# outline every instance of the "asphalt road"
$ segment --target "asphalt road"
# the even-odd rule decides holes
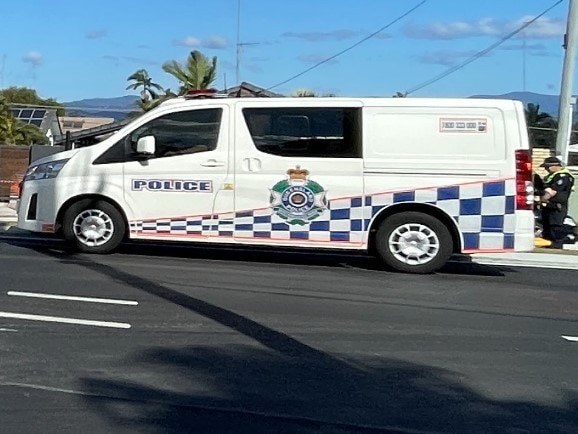
[[[464,263],[453,264],[437,275],[416,276],[385,272],[368,259],[273,252],[226,251],[221,249],[130,246],[111,256],[70,255],[59,244],[0,240],[0,433],[26,433],[380,433],[407,432],[430,433],[578,433],[578,344],[560,336],[578,336],[578,271],[492,268]],[[49,295],[83,297],[87,299],[37,298]]]

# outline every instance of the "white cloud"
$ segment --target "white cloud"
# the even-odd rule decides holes
[[[222,37],[218,36],[212,36],[202,41],[202,45],[204,48],[213,49],[225,49],[228,47],[228,43],[226,39]]]
[[[504,36],[520,27],[525,23],[533,19],[533,16],[525,16],[518,19],[509,21],[486,18],[474,21],[435,22],[425,25],[409,25],[404,28],[404,33],[410,37],[420,39],[443,39],[448,40],[475,37],[497,37]],[[566,32],[566,25],[564,20],[557,18],[542,17],[528,27],[517,36],[520,37],[524,36],[528,38],[537,39],[559,38]]]
[[[211,36],[202,40],[196,37],[190,36],[177,40],[173,40],[173,44],[179,46],[183,46],[189,48],[195,48],[218,49],[226,49],[228,46],[228,41],[224,37],[218,36]]]
[[[35,51],[31,51],[22,57],[22,61],[29,64],[33,67],[38,67],[42,65],[44,60],[42,55],[39,52]]]
[[[187,36],[187,37],[177,40],[173,41],[174,46],[175,45],[182,46],[190,48],[198,48],[202,45],[200,39],[191,36]]]

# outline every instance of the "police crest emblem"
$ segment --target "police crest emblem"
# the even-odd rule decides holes
[[[296,166],[296,168],[287,170],[287,179],[280,181],[274,185],[270,191],[270,204],[276,214],[281,218],[287,221],[288,224],[305,225],[319,217],[327,208],[328,204],[326,196],[326,192],[322,186],[316,182],[309,179],[309,171]]]

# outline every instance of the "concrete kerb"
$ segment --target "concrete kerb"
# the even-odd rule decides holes
[[[519,267],[542,268],[562,269],[571,270],[578,270],[578,257],[574,255],[568,255],[549,253],[525,252],[514,252],[510,253],[498,253],[494,254],[486,253],[472,254],[471,258],[473,262],[484,265]]]

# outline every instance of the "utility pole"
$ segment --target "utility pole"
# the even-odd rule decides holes
[[[569,134],[572,122],[571,115],[572,117],[572,94],[573,90],[576,61],[578,32],[578,0],[570,0],[569,10],[567,22],[567,30],[564,39],[565,56],[562,77],[561,90],[559,106],[559,121],[556,145],[556,153],[566,164],[568,159],[568,147],[570,139]]]

